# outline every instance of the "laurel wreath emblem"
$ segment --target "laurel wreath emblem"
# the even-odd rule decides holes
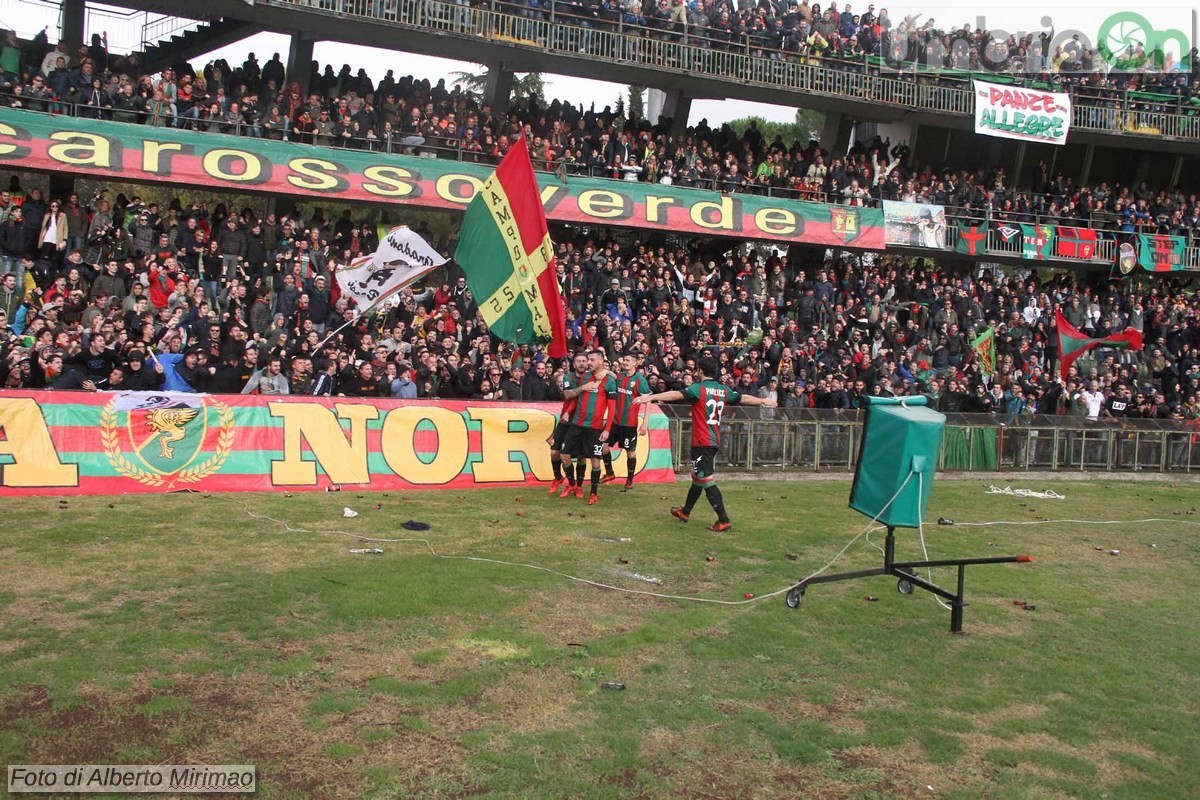
[[[177,474],[164,476],[141,468],[123,455],[119,442],[116,403],[115,398],[104,406],[101,415],[101,441],[106,457],[119,473],[144,485],[154,487],[166,486],[169,491],[177,484],[194,483],[222,468],[232,450],[234,434],[234,412],[227,404],[217,401],[210,403],[218,412],[219,433],[215,452],[198,465],[182,470]]]

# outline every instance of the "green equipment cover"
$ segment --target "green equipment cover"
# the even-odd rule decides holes
[[[917,528],[926,511],[941,448],[946,416],[927,407],[925,396],[900,398],[869,398],[858,461],[849,506],[887,526]]]

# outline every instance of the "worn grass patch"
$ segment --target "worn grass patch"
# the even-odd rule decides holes
[[[1052,485],[1067,501],[992,496],[981,481],[939,481],[929,513],[959,522],[924,532],[933,558],[1033,553],[1037,564],[969,568],[965,637],[947,635],[948,614],[927,595],[901,596],[882,578],[812,587],[801,611],[786,610],[780,598],[743,605],[699,604],[604,589],[516,565],[525,563],[631,590],[732,601],[772,592],[824,565],[867,521],[846,509],[847,483],[736,483],[722,487],[736,524],[732,535],[710,535],[703,508],[689,526],[666,516],[683,487],[639,486],[631,493],[607,492],[598,507],[550,498],[538,489],[377,495],[271,495],[74,498],[61,511],[55,498],[6,499],[5,583],[0,592],[0,753],[8,763],[255,763],[264,798],[524,797],[867,798],[938,797],[1200,797],[1199,671],[1195,667],[1200,564],[1191,490],[1171,485],[1100,481]],[[396,524],[409,518],[430,522],[429,543],[438,554],[484,559],[437,558]],[[835,569],[876,567],[880,554],[861,541]],[[915,531],[898,533],[901,558],[920,557]],[[381,557],[349,554],[372,539],[388,539]],[[1165,521],[1100,525],[1046,521],[1069,518]],[[361,511],[354,520],[340,517],[344,504]],[[934,570],[934,579],[950,584],[953,572]]]

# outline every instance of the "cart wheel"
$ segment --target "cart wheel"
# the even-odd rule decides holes
[[[786,595],[785,600],[788,607],[794,609],[798,609],[801,605],[804,598],[805,590],[801,588],[792,588]]]
[[[903,595],[911,595],[914,591],[914,585],[907,579],[902,578],[898,580],[897,587],[898,592]]]

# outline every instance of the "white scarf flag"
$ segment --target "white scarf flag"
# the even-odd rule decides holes
[[[354,300],[361,309],[369,308],[388,296],[411,284],[448,260],[432,248],[416,233],[403,225],[392,229],[384,237],[373,255],[361,257],[337,272],[336,277],[343,296]]]

